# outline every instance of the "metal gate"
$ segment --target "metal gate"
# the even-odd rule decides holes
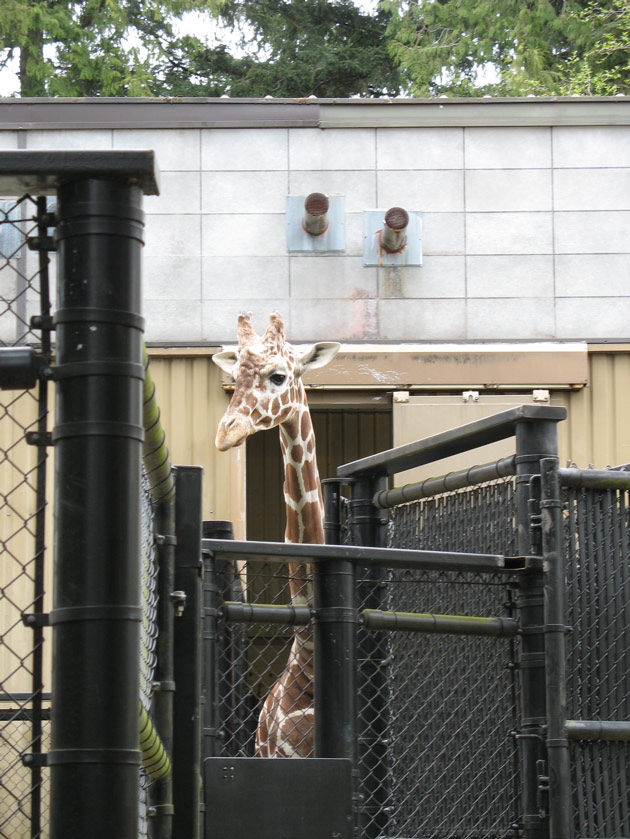
[[[565,839],[630,836],[628,814],[630,713],[629,612],[630,562],[627,505],[630,474],[558,469],[555,424],[565,417],[564,409],[524,405],[474,424],[340,467],[338,480],[326,483],[328,538],[337,548],[205,541],[206,562],[245,559],[252,570],[259,562],[280,563],[295,552],[313,561],[317,592],[327,590],[321,579],[340,565],[353,581],[352,590],[336,596],[335,607],[353,611],[355,623],[335,623],[326,603],[315,601],[316,679],[316,756],[349,758],[355,767],[354,809],[356,830],[361,837],[516,837]],[[256,705],[265,691],[256,688],[256,657],[284,656],[292,628],[277,605],[273,624],[260,599],[244,607],[227,603],[218,611],[222,661],[234,679],[207,683],[208,697],[215,691],[218,711],[210,755],[250,755]],[[516,454],[497,462],[400,489],[386,489],[388,475],[514,435]],[[348,651],[344,668],[331,671],[325,657],[329,640]],[[349,686],[357,707],[346,707]],[[227,732],[247,732],[239,741]],[[348,746],[348,724],[353,730],[352,746]]]

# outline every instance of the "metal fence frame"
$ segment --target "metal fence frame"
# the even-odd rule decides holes
[[[563,488],[570,485],[629,491],[630,474],[559,468],[557,452],[557,423],[566,417],[565,409],[542,406],[522,406],[466,426],[338,468],[338,480],[325,482],[327,539],[338,546],[305,546],[203,540],[206,557],[214,560],[261,558],[280,563],[294,556],[313,562],[316,598],[313,614],[316,648],[316,757],[344,757],[365,774],[365,757],[357,754],[357,727],[365,724],[357,707],[357,629],[359,622],[374,629],[398,628],[410,631],[492,633],[513,638],[517,644],[518,724],[514,736],[519,748],[520,790],[515,822],[504,826],[504,834],[536,839],[569,839],[576,834],[569,744],[597,739],[623,745],[630,737],[630,723],[623,720],[567,720],[567,623],[565,541]],[[514,542],[517,556],[469,555],[458,553],[386,549],[385,507],[507,476],[514,476]],[[430,615],[393,614],[375,605],[359,614],[356,606],[357,570],[360,566],[368,597],[383,567],[412,566],[430,568],[467,568],[476,572],[501,568],[515,577],[517,620],[495,617],[483,622]],[[515,437],[516,455],[491,464],[400,489],[386,490],[386,480],[392,474],[509,437]],[[227,602],[222,609],[223,621],[269,621],[268,607]],[[387,836],[385,819],[364,818],[359,803],[355,809],[361,837]],[[386,785],[385,745],[368,759],[381,770],[368,793],[378,802],[379,790]],[[351,493],[345,525],[351,533],[352,546],[342,545],[341,485],[350,484]],[[627,781],[624,775],[607,803],[620,813],[618,825],[626,825],[623,802],[617,801]],[[296,623],[295,609],[274,606],[276,619]],[[372,731],[369,740],[383,743],[382,731]],[[377,645],[359,655],[382,655]],[[482,836],[473,829],[462,836]],[[355,793],[362,789],[359,777]]]
[[[11,271],[11,261],[15,263],[16,286],[15,295],[5,300],[4,320],[13,315],[17,330],[12,339],[4,342],[10,356],[6,384],[22,391],[12,398],[12,404],[3,411],[5,421],[11,420],[13,408],[25,395],[25,389],[35,387],[36,414],[34,423],[24,430],[24,443],[38,448],[34,473],[22,475],[21,486],[31,492],[32,506],[18,531],[11,533],[3,543],[4,561],[9,557],[20,567],[20,574],[32,581],[30,600],[22,605],[21,616],[14,607],[15,618],[33,631],[31,648],[17,666],[30,673],[31,690],[27,693],[18,695],[13,691],[2,690],[0,712],[3,728],[22,722],[30,724],[30,732],[24,751],[13,756],[20,760],[31,780],[22,792],[3,784],[3,790],[15,803],[14,811],[5,803],[0,821],[0,836],[6,836],[5,827],[17,812],[28,815],[32,836],[40,836],[42,829],[44,742],[44,724],[50,720],[50,694],[44,694],[43,646],[45,621],[44,608],[44,556],[46,548],[46,497],[49,387],[48,376],[43,373],[49,369],[51,352],[48,235],[49,216],[46,199],[24,197],[3,213],[0,229],[10,229],[12,237],[3,254],[4,266]],[[33,555],[21,557],[13,551],[12,540],[21,530],[26,531],[33,539]],[[26,294],[36,290],[38,299],[37,313],[29,323],[26,313]],[[21,518],[21,511],[13,506],[13,492],[19,487],[11,487],[2,500],[13,516]],[[27,248],[37,252],[37,267],[33,276],[28,276],[26,265]],[[3,464],[13,469],[16,449],[3,452]],[[11,735],[2,733],[3,753],[10,748]],[[41,350],[37,356],[28,344],[37,341]],[[11,601],[11,582],[2,591]],[[14,672],[1,676],[3,684]],[[21,774],[16,764],[16,777]]]
[[[39,391],[38,420],[26,430],[27,443],[40,447],[37,470],[26,478],[35,489],[35,558],[15,556],[34,581],[31,602],[15,605],[17,615],[33,632],[32,651],[27,653],[33,681],[33,691],[23,698],[19,718],[30,722],[32,730],[26,750],[19,757],[32,776],[26,793],[18,803],[32,837],[139,836],[139,763],[152,780],[148,811],[151,837],[196,836],[199,819],[199,748],[196,727],[190,737],[190,704],[184,690],[175,700],[175,647],[187,634],[179,614],[199,611],[201,512],[201,470],[182,468],[173,476],[142,339],[140,260],[143,236],[142,194],[158,194],[154,152],[0,152],[0,193],[24,196],[16,206],[36,208],[35,217],[3,210],[2,220],[14,232],[15,252],[5,258],[17,261],[18,290],[6,309],[20,327],[16,349],[3,345],[0,363],[2,389]],[[144,593],[158,613],[157,669],[142,661],[144,692],[139,714],[140,545],[140,460],[147,479],[145,550],[157,550],[159,565],[159,604],[153,590]],[[53,609],[47,615],[43,606],[44,519],[46,446],[55,444],[55,561]],[[53,655],[51,710],[43,708],[42,641],[51,626]],[[39,251],[38,288],[31,287],[18,254],[26,252],[27,236],[29,249]],[[53,319],[48,298],[48,251],[56,250],[58,278],[56,311]],[[56,386],[56,424],[51,434],[47,429],[46,390],[52,378]],[[27,288],[40,296],[41,309],[29,320],[25,299]],[[46,754],[42,740],[42,722],[52,716],[52,741]],[[42,772],[50,776],[49,812],[42,809]],[[0,781],[10,795],[16,769],[8,766]],[[46,196],[56,196],[55,213],[48,212]],[[182,502],[177,512],[175,489],[179,484]],[[8,724],[18,718],[14,710],[2,720]],[[170,773],[174,751],[179,772]],[[33,328],[43,333],[25,343]],[[56,331],[53,359],[50,331]],[[194,706],[199,721],[199,695]]]
[[[154,837],[197,837],[202,819],[199,795],[202,761],[218,751],[219,658],[225,651],[216,646],[218,621],[270,621],[268,607],[223,601],[230,584],[213,560],[259,557],[278,563],[295,556],[314,565],[315,610],[274,607],[274,618],[290,625],[313,620],[316,650],[316,758],[338,758],[354,767],[357,830],[368,839],[386,834],[382,792],[387,786],[383,714],[369,719],[357,705],[358,659],[379,661],[384,656],[378,640],[365,629],[518,637],[520,792],[519,822],[505,828],[528,839],[570,839],[574,832],[570,754],[571,743],[626,744],[630,739],[628,719],[567,719],[567,616],[562,486],[575,486],[608,492],[630,490],[628,474],[559,469],[556,424],[565,417],[564,409],[526,405],[425,440],[341,466],[336,480],[325,483],[328,546],[239,543],[201,538],[201,476],[198,468],[179,468],[173,477],[142,351],[138,271],[142,241],[141,193],[157,190],[152,153],[55,153],[0,152],[0,191],[9,194],[29,190],[58,196],[54,220],[47,212],[45,199],[37,199],[35,248],[41,251],[43,284],[50,229],[54,225],[59,277],[57,313],[51,322],[47,300],[31,325],[43,330],[41,353],[28,346],[5,356],[4,379],[19,389],[39,385],[45,409],[47,379],[55,378],[57,389],[56,427],[49,438],[43,407],[29,441],[43,448],[52,441],[56,448],[55,602],[49,616],[42,610],[44,533],[37,524],[33,602],[21,617],[33,631],[33,685],[23,712],[33,725],[29,751],[22,756],[31,773],[31,836],[42,835],[40,790],[43,766],[51,767],[50,832],[52,839],[135,837],[138,829],[138,770],[141,758],[138,712],[140,489],[142,443],[156,510],[156,539],[160,554],[158,667],[153,688],[159,752],[173,757],[176,772],[158,771],[153,791]],[[515,555],[386,548],[385,507],[506,475],[515,475]],[[518,618],[397,613],[383,609],[379,591],[383,570],[391,567],[516,575]],[[395,473],[513,436],[517,439],[515,457],[406,488],[387,490],[387,478]],[[43,754],[41,644],[45,626],[53,627],[52,746]],[[598,807],[612,806],[620,824],[628,823],[627,807],[614,796],[627,784],[624,775],[611,799],[602,795]],[[44,477],[42,453],[36,484],[38,517],[43,509]],[[341,485],[351,486],[346,523],[342,521]],[[359,753],[358,729],[379,747]],[[49,329],[56,327],[56,358],[51,366]],[[202,726],[202,672],[205,659],[206,707]],[[358,802],[367,790],[372,813]],[[343,525],[351,535],[351,545],[343,545]],[[629,545],[623,529],[621,557]],[[365,781],[366,760],[370,762],[370,782]],[[205,581],[199,547],[204,548]]]

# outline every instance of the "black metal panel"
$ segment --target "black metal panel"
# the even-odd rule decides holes
[[[175,681],[173,729],[173,835],[182,839],[196,839],[199,834],[199,810],[201,747],[202,643],[202,574],[200,548],[202,525],[202,468],[194,466],[176,468],[176,511],[175,592],[171,592],[171,599],[178,603],[178,596],[185,595],[185,605],[181,614],[176,613],[174,630],[174,675]]]
[[[508,564],[504,555],[442,551],[374,548],[345,545],[322,545],[312,544],[236,541],[203,539],[203,548],[215,555],[225,558],[247,560],[262,560],[276,563],[294,561],[318,562],[341,559],[367,566],[397,567],[440,570],[498,571],[525,567],[529,557],[511,557]]]
[[[204,763],[206,820],[205,839],[319,839],[352,839],[352,802],[351,761],[343,759],[291,759],[231,758],[208,758]]]
[[[50,835],[55,839],[91,836],[136,839],[138,831],[139,700],[140,598],[140,473],[142,429],[140,282],[140,253],[142,241],[142,196],[139,186],[100,179],[85,179],[60,186],[56,234],[59,272],[58,311],[66,313],[57,328],[57,371],[62,373],[57,389],[56,427],[55,570],[53,624],[52,737],[48,759],[51,781]],[[111,375],[103,374],[103,358],[111,365]]]
[[[522,405],[494,415],[441,433],[428,438],[411,443],[340,466],[337,471],[338,476],[346,478],[372,474],[390,475],[514,436],[517,424],[541,421],[557,422],[565,419],[567,415],[566,408],[548,406]]]
[[[117,179],[138,184],[146,195],[159,195],[158,174],[153,151],[110,150],[106,151],[72,151],[19,150],[0,152],[0,193],[4,195],[15,195],[28,192],[40,195],[55,194],[59,184],[74,180],[95,177],[102,179]]]

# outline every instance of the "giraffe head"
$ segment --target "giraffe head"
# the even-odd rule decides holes
[[[285,340],[283,320],[279,312],[270,315],[270,323],[262,337],[257,335],[251,323],[250,314],[240,314],[238,318],[238,349],[219,352],[213,356],[213,361],[234,379],[235,386],[231,401],[219,425],[215,444],[220,451],[225,451],[244,442],[247,437],[260,430],[268,429],[289,422],[306,402],[301,376],[308,370],[324,366],[334,357],[340,346],[338,342],[320,342],[304,350],[295,348]]]

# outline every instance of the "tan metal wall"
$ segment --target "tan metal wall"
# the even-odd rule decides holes
[[[553,403],[566,405],[569,418],[559,426],[561,465],[565,465],[568,459],[583,469],[591,464],[596,468],[630,463],[630,348],[627,344],[616,347],[589,347],[589,385],[580,391],[558,393]]]
[[[34,585],[36,490],[36,470],[39,453],[36,446],[27,445],[23,432],[36,430],[38,409],[35,391],[19,394],[11,391],[0,394],[0,546],[0,591],[0,678],[3,693],[27,693],[31,691],[30,670],[32,659],[33,631],[22,624],[19,613],[33,611]],[[52,604],[53,487],[54,451],[48,448],[46,522],[45,597],[43,609],[49,611]],[[45,632],[44,655],[45,692],[49,691],[50,645]]]
[[[212,363],[209,351],[197,355],[167,354],[163,351],[149,350],[151,368],[172,465],[194,465],[203,467],[203,519],[228,519],[234,522],[236,538],[244,538],[245,472],[244,447],[226,453],[218,453],[214,443],[218,423],[230,399],[221,386],[219,369]]]
[[[229,399],[222,388],[219,370],[211,362],[209,349],[175,350],[169,355],[163,350],[151,350],[151,363],[173,463],[202,465],[204,469],[204,517],[234,520],[237,538],[244,534],[245,504],[245,477],[244,448],[228,453],[218,453],[213,445],[216,428]],[[562,466],[571,461],[584,468],[591,464],[597,468],[630,462],[630,345],[589,346],[588,384],[580,390],[551,390],[553,404],[568,407],[568,419],[559,425],[560,456]],[[417,428],[418,437],[427,436],[422,428]],[[523,390],[528,395],[526,401],[531,401],[531,391]],[[182,352],[199,354],[184,356]]]

